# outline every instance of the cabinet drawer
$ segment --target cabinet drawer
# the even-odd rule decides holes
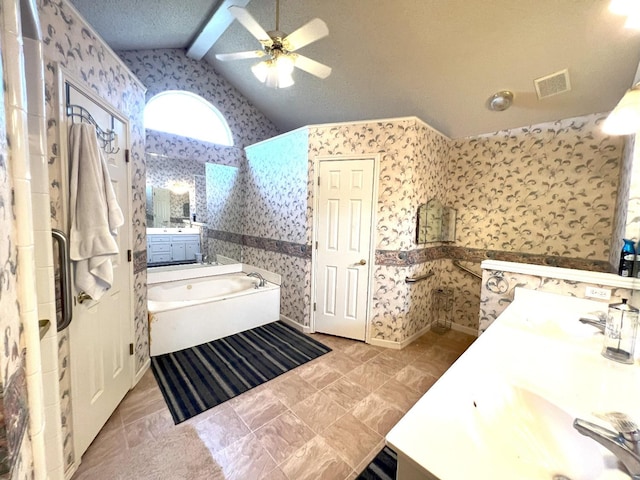
[[[181,235],[171,235],[171,242],[174,243],[179,243],[194,242],[194,241],[198,242],[199,240],[199,235],[185,234]]]
[[[152,254],[149,258],[148,263],[163,263],[172,261],[171,255],[170,252],[168,253],[163,253],[157,254],[159,253]]]
[[[150,244],[148,249],[152,254],[155,253],[167,253],[171,252],[171,244],[169,243],[162,243],[160,244]]]
[[[171,235],[161,235],[163,234],[157,235],[148,235],[147,238],[147,243],[170,243],[171,239]]]

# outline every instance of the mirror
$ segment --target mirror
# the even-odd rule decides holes
[[[416,243],[421,244],[435,242],[455,242],[455,236],[456,210],[442,205],[440,201],[436,199],[430,199],[427,203],[419,206],[417,216]]]
[[[181,227],[185,225],[185,220],[189,222],[190,216],[190,199],[188,191],[182,192],[176,192],[170,189],[153,186],[148,184],[146,188],[147,206],[146,210],[147,226],[151,228],[174,227]]]
[[[146,152],[145,158],[147,167],[146,208],[147,228],[185,227],[190,219],[201,231],[201,251],[211,261],[221,260],[225,263],[240,261],[242,247],[238,240],[243,234],[242,228],[244,215],[243,204],[242,173],[240,168]]]

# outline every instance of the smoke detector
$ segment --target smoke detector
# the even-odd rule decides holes
[[[568,69],[565,69],[554,73],[534,80],[534,83],[538,99],[542,99],[570,91],[571,87]]]

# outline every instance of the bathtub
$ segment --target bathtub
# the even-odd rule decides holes
[[[235,272],[218,275],[200,277],[184,278],[180,280],[157,282],[149,281],[148,300],[150,343],[150,354],[154,356],[172,352],[204,343],[247,330],[279,319],[280,303],[280,288],[278,284],[269,281],[264,287],[256,288],[259,280],[242,272]],[[185,270],[183,275],[189,276],[189,270]]]

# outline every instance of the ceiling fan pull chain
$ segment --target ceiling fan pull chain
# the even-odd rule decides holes
[[[279,28],[279,0],[276,0],[276,26],[275,30],[277,31],[281,30]]]

